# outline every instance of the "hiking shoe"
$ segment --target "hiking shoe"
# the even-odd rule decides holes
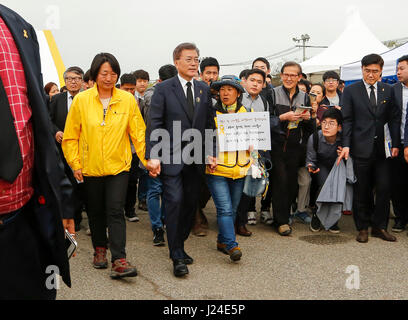
[[[241,259],[242,255],[241,249],[239,247],[235,247],[227,251],[229,255],[231,260],[234,261],[239,261]]]
[[[256,225],[257,221],[256,219],[257,213],[256,211],[249,211],[248,214],[248,224],[251,225]]]
[[[329,232],[334,233],[332,234],[336,234],[340,233],[340,229],[337,222],[333,225],[333,226],[329,228]]]
[[[103,247],[96,247],[95,250],[94,254],[93,267],[97,269],[106,269],[108,265],[108,262],[106,257],[107,251],[107,249]]]
[[[316,213],[313,213],[311,221],[309,228],[312,232],[319,232],[321,229],[321,223]]]
[[[157,229],[153,231],[154,236],[153,241],[153,245],[156,246],[164,246],[165,244],[164,236],[164,232],[163,228],[157,228]]]
[[[393,231],[391,232],[398,232],[396,233],[403,232],[405,230],[406,226],[406,224],[404,224],[399,221],[396,221],[394,225],[391,230]]]
[[[278,227],[278,233],[282,236],[286,236],[290,235],[292,231],[291,227],[287,224],[285,224]]]
[[[273,223],[273,217],[270,211],[271,210],[262,210],[260,216],[260,221],[265,224],[270,225]]]
[[[140,202],[139,200],[138,209],[144,211],[148,211],[148,209],[147,205],[146,200],[141,200]]]
[[[116,279],[124,277],[133,277],[137,276],[137,271],[135,267],[130,265],[126,260],[127,259],[121,258],[123,259],[118,259],[113,262],[110,276],[112,279]]]
[[[225,248],[227,247],[226,244],[221,243],[217,242],[217,250],[225,254],[229,255],[229,253],[227,249]]]
[[[312,219],[310,217],[307,212],[301,212],[297,211],[293,216],[293,218],[294,218],[301,222],[305,224],[310,224]]]
[[[132,211],[126,212],[125,211],[125,216],[128,221],[131,222],[138,222],[140,220],[135,211],[133,209]]]

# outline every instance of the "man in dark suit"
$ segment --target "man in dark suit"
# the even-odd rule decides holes
[[[84,203],[84,197],[83,184],[77,182],[73,175],[72,171],[65,159],[61,147],[67,114],[74,98],[80,91],[82,86],[84,73],[81,68],[75,66],[69,68],[64,72],[63,77],[66,84],[67,90],[66,92],[60,93],[52,97],[49,107],[50,116],[53,124],[52,131],[62,160],[64,165],[64,170],[74,189],[73,195],[74,197],[74,211],[75,231],[80,231],[80,224],[82,220],[82,211]]]
[[[70,286],[69,264],[64,241],[63,213],[67,219],[73,212],[68,212],[69,204],[62,199],[68,199],[72,188],[64,174],[62,164],[58,159],[57,151],[50,130],[51,125],[47,111],[45,94],[43,88],[38,42],[34,28],[17,14],[3,5],[0,5],[0,149],[2,153],[0,160],[0,299],[56,299],[56,288],[52,284],[56,279],[50,281],[50,270],[58,270],[65,283]],[[69,232],[73,233],[73,218],[64,222]]]
[[[372,227],[371,235],[387,241],[396,241],[396,238],[387,232],[389,214],[390,192],[391,187],[389,162],[386,158],[386,153],[384,143],[384,125],[388,124],[389,129],[392,140],[392,148],[390,152],[393,158],[397,156],[400,143],[400,130],[399,130],[401,115],[400,111],[395,104],[391,87],[380,82],[384,62],[380,55],[374,54],[369,54],[362,59],[362,68],[363,80],[344,88],[342,112],[344,117],[343,132],[343,149],[338,164],[341,158],[347,159],[350,153],[354,162],[354,169],[357,181],[354,186],[353,199],[353,214],[356,226],[359,233],[356,240],[363,243],[368,242],[368,227]],[[374,189],[376,198],[374,203]]]
[[[404,159],[404,145],[408,141],[403,137],[406,131],[405,127],[407,123],[406,121],[408,98],[408,55],[405,55],[398,59],[397,72],[398,81],[393,87],[396,104],[399,108],[402,114],[400,131],[401,133],[401,143],[399,147],[399,153],[397,158],[392,161],[392,200],[394,212],[396,217],[394,226],[392,228],[393,232],[403,232],[408,222],[408,198],[405,193],[408,189],[408,165]]]
[[[204,173],[203,141],[196,141],[205,138],[205,130],[209,123],[208,118],[212,107],[209,88],[205,83],[192,79],[197,73],[199,62],[199,51],[195,45],[190,43],[182,43],[173,51],[173,59],[178,72],[178,76],[157,84],[152,99],[147,122],[146,145],[146,159],[151,159],[158,163],[161,157],[161,179],[163,186],[163,197],[165,212],[165,221],[169,247],[170,257],[173,261],[174,275],[178,277],[186,275],[188,271],[187,264],[191,264],[193,260],[184,250],[184,242],[188,237],[192,227],[200,193],[201,180]],[[197,140],[189,138],[192,129],[200,136]],[[161,142],[156,141],[159,134],[162,138]],[[194,145],[194,150],[189,149]]]

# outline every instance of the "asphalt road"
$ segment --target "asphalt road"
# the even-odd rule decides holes
[[[112,281],[109,276],[110,268],[98,271],[92,267],[92,247],[90,237],[85,234],[85,227],[78,234],[79,246],[76,257],[71,259],[72,289],[62,284],[56,299],[65,300],[104,299],[157,300],[188,299],[197,300],[228,299],[236,300],[323,299],[408,299],[408,279],[407,275],[408,255],[408,240],[407,231],[396,235],[399,241],[392,243],[370,237],[368,244],[361,244],[355,241],[356,233],[352,216],[343,216],[339,223],[342,232],[337,236],[325,231],[316,234],[309,231],[308,226],[298,222],[294,222],[292,235],[288,237],[280,237],[271,227],[259,223],[248,227],[254,234],[250,237],[238,237],[238,241],[243,253],[241,261],[232,263],[228,256],[216,250],[217,225],[214,206],[211,201],[205,210],[210,226],[209,234],[205,237],[190,236],[185,245],[186,252],[194,258],[194,264],[189,266],[189,275],[184,278],[175,278],[172,273],[172,266],[167,247],[153,247],[152,242],[152,234],[147,212],[139,212],[140,222],[127,223],[127,259],[137,267],[139,276]],[[86,218],[82,225],[87,226]]]

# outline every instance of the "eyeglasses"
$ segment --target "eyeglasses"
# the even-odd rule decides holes
[[[331,121],[327,122],[328,121],[322,121],[321,126],[323,127],[327,127],[332,128],[337,126],[337,123],[335,121]]]
[[[189,57],[182,59],[188,64],[192,64],[194,62],[196,64],[198,64],[200,62],[199,58],[194,58]]]
[[[284,73],[283,72],[282,77],[286,79],[291,78],[295,78],[299,76],[298,74],[290,74]]]
[[[336,79],[327,79],[326,78],[325,83],[336,83],[339,81]]]
[[[78,82],[82,80],[82,77],[66,77],[65,80],[67,82]]]

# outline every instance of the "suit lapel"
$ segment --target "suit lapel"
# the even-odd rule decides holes
[[[179,77],[174,77],[173,85],[173,89],[175,94],[181,105],[186,115],[189,120],[191,124],[192,123],[192,119],[189,116],[186,97],[184,93],[184,91],[178,78]]]
[[[380,82],[378,82],[377,85],[377,114],[381,113],[381,112],[383,105],[386,105],[382,102],[384,102],[384,87],[382,83]]]
[[[399,82],[396,86],[396,98],[397,104],[401,111],[402,109],[403,111],[402,100],[402,84]]]
[[[364,102],[365,105],[371,114],[375,116],[374,112],[372,108],[371,104],[367,91],[365,84],[363,81],[363,80],[360,81],[360,85],[362,92],[362,98]],[[377,96],[377,105],[378,103],[378,94]]]
[[[194,80],[193,79],[194,83],[194,112],[193,127],[196,120],[200,113],[199,111],[201,106],[203,90],[200,88],[199,83],[198,81]]]

